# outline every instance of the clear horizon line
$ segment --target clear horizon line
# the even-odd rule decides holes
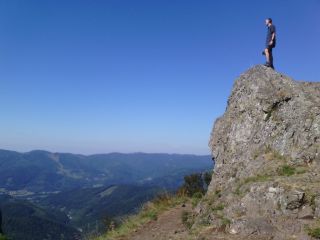
[[[34,149],[26,151],[14,150],[15,149],[0,148],[0,150],[4,151],[8,151],[15,152],[23,154],[32,152],[37,151],[41,151],[56,154],[70,154],[86,156],[99,155],[119,154],[156,154],[179,155],[184,155],[203,156],[212,156],[208,153],[209,154],[204,154],[186,153],[166,152],[147,152],[141,151],[125,152],[113,151],[109,152],[89,153],[88,154],[82,153],[78,153],[71,151],[52,151],[45,149]]]

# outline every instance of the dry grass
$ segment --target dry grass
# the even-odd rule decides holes
[[[166,193],[158,196],[154,200],[143,205],[140,211],[135,215],[130,216],[123,220],[120,226],[115,228],[116,229],[111,229],[104,235],[96,238],[92,238],[92,240],[116,240],[129,235],[134,232],[140,228],[145,224],[151,221],[156,220],[159,215],[160,214],[165,211],[180,204],[186,203],[189,199],[183,194],[173,195]]]

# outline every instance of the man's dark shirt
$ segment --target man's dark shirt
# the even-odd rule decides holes
[[[266,48],[270,47],[274,48],[272,47],[275,47],[276,43],[276,35],[274,38],[273,42],[271,46],[269,44],[272,38],[272,34],[275,33],[276,33],[276,28],[273,24],[269,26],[268,25],[267,31],[266,44]]]

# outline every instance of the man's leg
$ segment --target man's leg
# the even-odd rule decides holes
[[[270,67],[274,69],[273,61],[273,57],[272,48],[269,48],[269,53]]]
[[[268,48],[267,48],[263,51],[265,51],[266,61],[266,65],[270,65],[270,56]]]
[[[266,61],[266,62],[265,66],[272,67],[270,68],[274,69],[273,62],[273,60],[272,47],[269,47],[265,49]]]

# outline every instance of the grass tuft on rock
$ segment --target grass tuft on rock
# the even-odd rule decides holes
[[[309,228],[309,227],[305,230],[307,230],[308,235],[314,238],[315,238],[319,239],[320,237],[320,227],[313,228]]]
[[[279,171],[277,171],[280,176],[291,176],[295,174],[296,172],[296,168],[292,166],[288,165],[284,165],[282,166],[277,170]]]

